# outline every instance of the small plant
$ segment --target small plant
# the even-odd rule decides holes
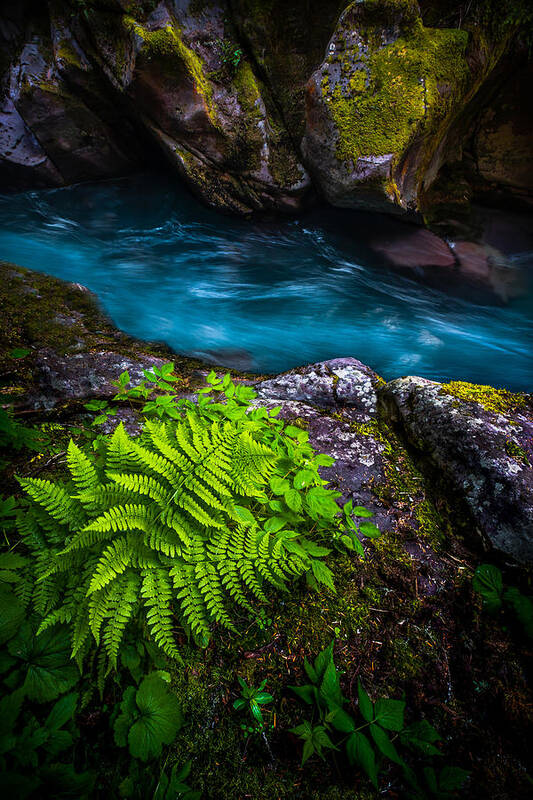
[[[232,43],[225,40],[218,39],[218,44],[221,51],[221,60],[222,64],[229,68],[234,72],[240,63],[243,56],[243,50]]]
[[[510,613],[521,626],[528,637],[533,639],[533,600],[520,592],[517,588],[512,586],[504,587],[502,572],[496,566],[489,564],[481,564],[476,568],[472,583],[473,589],[481,595],[485,607],[488,612],[495,615],[503,610]]]
[[[251,717],[257,724],[260,731],[264,728],[264,722],[261,709],[261,706],[271,703],[274,699],[272,695],[264,691],[266,684],[266,679],[256,688],[248,686],[242,678],[238,676],[238,680],[241,687],[241,696],[233,702],[233,706],[235,710],[242,711],[246,710]]]
[[[140,766],[138,761],[133,759],[130,766],[130,774],[121,783],[119,787],[120,797],[132,800],[145,800],[149,798],[153,800],[200,800],[201,796],[200,792],[193,791],[186,781],[191,771],[191,762],[187,762],[182,768],[175,763],[168,776],[164,768],[159,776],[155,775],[144,767]]]
[[[183,718],[179,704],[176,698],[168,689],[164,681],[157,675],[148,675],[141,683],[138,689],[129,686],[125,691],[120,706],[121,713],[114,722],[115,743],[121,747],[128,746],[132,756],[146,761],[160,756],[163,744],[171,745],[183,723]]]
[[[378,774],[384,760],[392,761],[400,767],[415,797],[424,797],[424,791],[421,787],[415,773],[398,750],[398,745],[428,757],[441,757],[442,753],[435,745],[441,738],[436,730],[426,719],[406,726],[404,718],[405,701],[385,698],[373,702],[358,679],[358,718],[345,709],[347,702],[341,691],[340,675],[333,661],[333,640],[328,647],[318,655],[313,664],[305,659],[304,668],[310,682],[302,686],[291,686],[292,691],[318,715],[318,723],[308,720],[290,730],[304,741],[302,764],[315,754],[324,759],[324,750],[337,750],[344,747],[349,763],[363,770],[374,786],[378,789]],[[452,785],[454,775],[456,788],[463,784],[469,773],[457,767],[445,767],[446,773],[435,778],[440,798],[452,796],[444,793],[445,787]],[[428,789],[432,790],[431,782],[436,774],[432,767],[428,767],[429,772],[424,774]]]
[[[117,393],[112,399],[113,403],[127,402],[141,413],[152,418],[162,418],[167,416],[173,419],[179,418],[175,400],[177,396],[175,392],[175,385],[181,381],[174,373],[174,362],[164,363],[159,369],[156,365],[150,370],[143,370],[144,380],[136,386],[129,386],[131,380],[128,371],[122,372],[117,381],[110,382],[118,389]],[[94,399],[83,405],[87,410],[98,412],[91,425],[99,425],[107,421],[109,416],[115,416],[117,412],[117,405],[112,405],[106,400]]]

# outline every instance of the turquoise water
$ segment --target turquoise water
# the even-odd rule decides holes
[[[416,374],[439,380],[454,378],[524,390],[533,388],[532,342],[533,332],[531,290],[505,305],[482,305],[474,295],[457,296],[429,287],[389,270],[373,246],[382,234],[407,235],[411,228],[385,218],[332,210],[316,210],[298,219],[249,221],[226,217],[204,208],[182,188],[159,176],[139,176],[129,179],[0,197],[0,258],[85,285],[94,291],[117,326],[138,338],[167,342],[175,351],[258,372],[276,372],[306,363],[341,356],[355,356],[389,379],[404,374]],[[506,222],[507,254],[524,287],[533,271],[533,240],[521,226],[516,235]]]

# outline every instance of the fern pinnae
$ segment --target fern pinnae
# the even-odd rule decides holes
[[[83,520],[84,514],[83,509],[80,504],[74,501],[63,486],[55,484],[48,480],[37,478],[19,478],[18,481],[27,494],[55,520],[61,524],[75,527]]]
[[[116,669],[119,648],[122,641],[125,629],[133,614],[134,607],[138,601],[138,594],[141,581],[139,576],[131,571],[127,571],[116,580],[113,586],[108,599],[109,607],[107,614],[109,618],[103,632],[103,642],[111,663]]]
[[[95,488],[99,482],[98,474],[94,466],[86,454],[71,439],[67,449],[67,463],[75,486],[78,492],[84,492]]]
[[[123,573],[132,562],[132,551],[127,537],[122,537],[112,542],[106,549],[99,560],[93,575],[86,594],[89,595],[99,590],[104,588],[118,576]]]
[[[172,598],[172,584],[167,571],[163,569],[153,569],[149,571],[143,571],[141,593],[144,603],[148,610],[147,614],[148,624],[156,642],[170,658],[179,659],[179,653],[175,643],[173,628],[172,614],[170,606]]]
[[[112,481],[128,492],[131,496],[144,495],[160,504],[164,505],[170,501],[171,491],[163,486],[158,480],[152,477],[141,474],[131,473],[123,473],[107,471],[106,476]]]

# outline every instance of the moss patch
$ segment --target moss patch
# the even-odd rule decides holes
[[[158,65],[165,65],[171,74],[175,74],[177,64],[184,65],[199,95],[204,99],[209,116],[213,124],[217,126],[217,117],[215,104],[213,103],[212,88],[205,74],[202,60],[194,50],[186,45],[182,38],[181,32],[177,25],[168,25],[157,30],[151,31],[144,27],[131,17],[124,17],[124,24],[128,30],[133,31],[143,42],[141,51],[149,61],[157,59]]]
[[[457,381],[453,381],[446,384],[442,384],[439,394],[444,394],[468,401],[474,401],[478,403],[486,410],[496,413],[508,415],[525,409],[526,405],[526,395],[513,393],[505,389],[496,389],[490,386],[472,384],[467,382]]]
[[[464,31],[425,28],[419,19],[409,31],[392,43],[383,47],[373,40],[378,33],[370,29],[364,32],[362,38],[344,51],[330,57],[332,62],[338,61],[341,68],[341,77],[330,91],[326,90],[326,98],[339,134],[337,153],[339,159],[355,161],[362,156],[377,156],[402,152],[414,135],[422,130],[427,134],[446,115],[458,90],[463,86],[467,73],[467,65],[464,57],[468,36]]]

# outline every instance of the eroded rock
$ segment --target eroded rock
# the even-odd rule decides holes
[[[502,394],[487,387],[471,387],[474,392],[469,399],[469,385],[450,384],[451,387],[417,377],[406,377],[392,381],[380,390],[380,396],[387,413],[395,417],[412,445],[434,465],[465,501],[477,527],[487,545],[520,561],[531,561],[533,556],[533,409],[530,396]]]

